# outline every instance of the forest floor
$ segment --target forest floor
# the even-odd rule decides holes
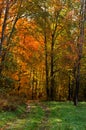
[[[78,106],[77,107],[73,106],[73,103],[71,102],[41,102],[37,101],[33,102],[30,101],[25,104],[19,105],[17,109],[15,110],[7,111],[9,110],[1,111],[0,112],[0,130],[86,130],[86,102],[80,102]]]

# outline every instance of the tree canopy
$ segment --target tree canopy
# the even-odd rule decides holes
[[[51,0],[9,0],[0,0],[0,91],[6,92],[9,94],[13,94],[26,97],[30,99],[53,100],[65,101],[66,100],[73,100],[76,106],[79,100],[86,100],[86,70],[86,49],[85,45],[86,39],[85,31],[86,23],[86,0]]]

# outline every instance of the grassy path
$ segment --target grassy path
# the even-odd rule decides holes
[[[15,111],[7,112],[9,111],[0,111],[0,130],[86,130],[86,102],[82,102],[76,107],[72,105],[74,104],[67,102],[38,102],[36,103],[32,102],[34,103],[30,103],[27,105],[31,107],[30,111],[27,111],[27,106],[19,106],[19,108]]]
[[[19,112],[16,113],[18,117],[14,117],[14,119],[12,118],[11,120],[7,120],[6,124],[1,128],[0,129],[1,130],[48,130],[50,129],[49,124],[49,120],[50,110],[48,106],[49,105],[44,104],[46,103],[40,102],[36,102],[35,104],[33,103],[27,104],[27,106],[30,106],[25,108],[27,109],[22,108],[24,109],[20,110],[21,108],[18,109],[21,111],[19,115]],[[30,108],[30,111],[29,109]]]
[[[44,111],[44,115],[41,121],[41,122],[38,127],[38,130],[49,130],[50,128],[49,124],[49,120],[50,110],[48,106],[43,103],[38,103],[38,104],[42,109]]]
[[[44,116],[44,112],[40,106],[41,105],[39,105],[36,103],[30,103],[29,106],[31,107],[30,111],[27,111],[27,105],[26,107],[20,106],[17,111],[13,112],[1,112],[0,115],[1,113],[0,118],[0,130],[38,130],[37,127],[38,129],[38,124],[40,124],[43,116]]]

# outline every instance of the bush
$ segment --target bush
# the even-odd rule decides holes
[[[8,94],[8,96],[3,94],[4,95],[0,95],[0,110],[3,111],[1,110],[6,111],[15,111],[18,107],[20,105],[25,102],[24,101],[24,100],[19,98],[18,96],[14,96],[13,94],[13,96],[9,96]]]

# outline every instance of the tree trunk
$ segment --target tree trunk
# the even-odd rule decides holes
[[[70,102],[71,98],[71,86],[70,82],[71,82],[70,76],[69,74],[69,78],[68,91],[68,99]]]
[[[47,50],[47,46],[46,33],[45,34],[45,42],[44,40],[45,46],[45,72],[46,76],[45,74],[46,78],[46,88],[47,100],[50,100],[50,93],[49,86],[49,82],[48,69],[48,59]]]
[[[76,63],[76,85],[74,97],[74,105],[77,105],[78,103],[78,96],[80,84],[80,71],[81,65],[80,65],[82,57],[83,46],[84,40],[84,26],[85,20],[86,6],[86,0],[81,0],[81,8],[80,13],[81,17],[80,24],[80,32],[79,41],[77,45],[77,53],[78,57]]]
[[[50,94],[51,100],[55,100],[55,83],[54,79],[55,81],[54,76],[54,36],[52,34],[52,38],[51,49],[51,69],[50,80],[51,78],[50,82],[50,86],[51,92],[50,90],[51,93]]]
[[[5,11],[3,24],[2,27],[1,39],[0,44],[0,54],[1,56],[3,42],[5,38],[5,30],[7,25],[6,22],[8,17],[9,5],[9,0],[6,0],[6,6],[4,11]]]
[[[74,96],[74,105],[77,105],[78,103],[78,96],[80,84],[80,63],[77,68],[77,69],[76,73],[77,71],[76,78],[76,86]]]

